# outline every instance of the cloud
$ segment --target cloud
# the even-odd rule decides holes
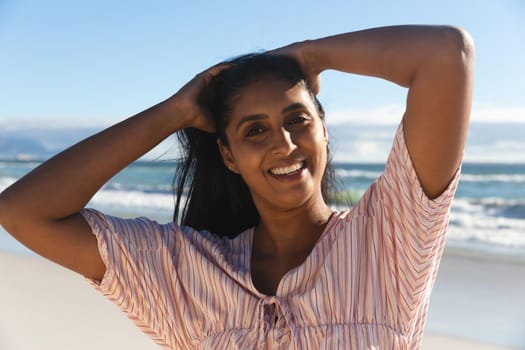
[[[475,162],[513,163],[525,163],[525,139],[521,142],[516,140],[510,141],[501,140],[488,144],[480,144],[474,145],[467,143],[464,156],[466,161]]]
[[[472,122],[487,123],[525,123],[525,106],[507,107],[482,106],[474,105],[471,118]]]
[[[393,104],[369,108],[356,108],[332,110],[327,108],[327,122],[330,125],[347,124],[365,124],[380,125],[397,124],[401,119],[405,109],[404,104]],[[525,106],[505,107],[485,106],[474,104],[472,109],[471,118],[471,122],[484,123],[525,123]]]
[[[393,104],[391,105],[387,105],[370,108],[355,108],[339,110],[331,110],[327,108],[326,112],[327,124],[331,125],[346,124],[361,124],[386,125],[399,123],[404,112],[404,105],[397,105]]]
[[[330,143],[332,146],[334,160],[338,161],[361,162],[371,163],[369,162],[380,163],[385,162],[389,151],[391,148],[396,129],[396,124],[383,125],[379,124],[367,124],[363,123],[350,123],[335,125],[329,123],[328,127],[330,138]]]
[[[45,129],[75,129],[82,128],[99,129],[107,127],[127,118],[125,117],[120,118],[103,116],[94,116],[92,117],[65,117],[43,118],[21,117],[14,118],[0,117],[0,128],[11,131],[16,131],[22,129],[32,128]]]
[[[400,123],[390,124],[370,124],[363,121],[357,123],[333,124],[328,125],[331,143],[333,147],[333,153],[335,161],[364,162],[385,162],[392,145],[396,127]],[[464,162],[494,162],[525,163],[525,123],[498,123],[492,122],[472,122],[470,128],[464,155]]]

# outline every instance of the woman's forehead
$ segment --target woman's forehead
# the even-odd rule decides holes
[[[270,77],[264,77],[251,82],[241,89],[236,97],[232,102],[231,111],[233,116],[238,116],[255,113],[261,113],[265,111],[269,112],[274,110],[280,111],[288,105],[300,103],[306,106],[307,109],[315,110],[315,106],[310,94],[303,83],[292,83],[282,79]]]

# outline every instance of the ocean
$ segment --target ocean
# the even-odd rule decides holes
[[[459,185],[452,207],[446,249],[464,255],[472,255],[517,260],[525,263],[525,164],[482,164],[464,163]],[[129,166],[117,175],[96,194],[88,206],[110,214],[128,217],[149,216],[163,223],[171,220],[174,203],[171,185],[175,167],[174,162],[150,161],[138,161]],[[385,164],[334,163],[341,193],[348,194],[354,203],[375,179],[382,173]],[[38,161],[0,161],[0,191],[38,165]],[[0,250],[24,254],[33,254],[12,238],[0,228]]]

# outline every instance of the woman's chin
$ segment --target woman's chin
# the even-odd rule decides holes
[[[321,193],[317,194],[311,190],[309,191],[304,188],[300,189],[296,188],[295,190],[281,191],[270,197],[267,192],[263,198],[254,198],[254,202],[258,208],[263,209],[258,205],[258,202],[265,202],[264,207],[270,207],[279,210],[290,210],[299,209],[303,207],[310,207],[318,201],[324,203]]]

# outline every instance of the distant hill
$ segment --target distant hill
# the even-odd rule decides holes
[[[30,127],[26,128],[20,127],[4,129],[3,131],[0,127],[0,159],[9,160],[44,160],[72,145],[101,130],[93,128],[60,128],[56,127],[44,128]],[[172,151],[177,148],[175,146],[175,138],[170,138],[143,157],[146,159],[157,159],[163,157],[165,153],[169,154],[166,158],[171,159],[175,158]]]
[[[96,131],[92,129],[65,129],[21,128],[15,128],[17,129],[0,130],[0,159],[36,159],[41,160],[46,159],[67,147],[77,142]]]
[[[42,159],[47,158],[51,155],[50,151],[45,148],[40,142],[27,138],[12,136],[5,136],[3,134],[0,138],[0,159],[18,159],[22,158],[27,159]]]

